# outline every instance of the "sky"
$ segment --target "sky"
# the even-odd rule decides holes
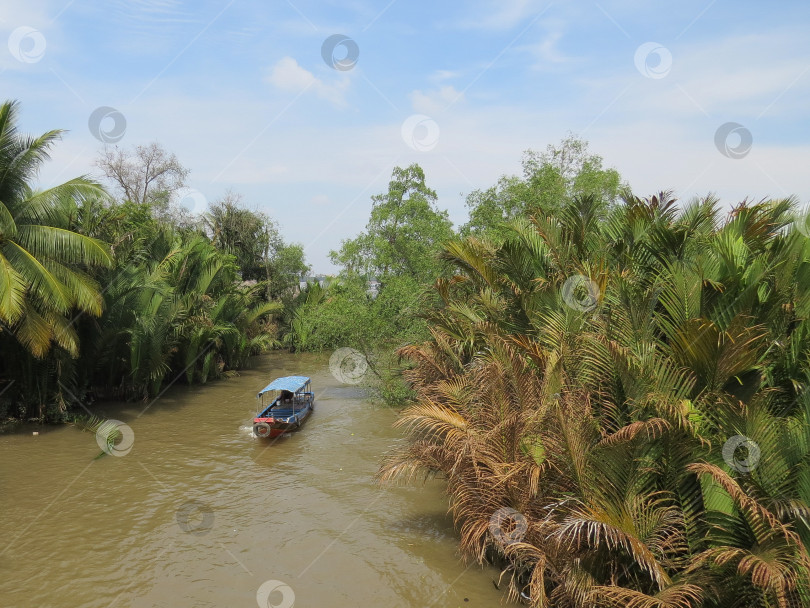
[[[773,3],[708,0],[670,2],[505,0],[432,1],[372,0],[112,0],[2,1],[0,16],[0,82],[4,98],[21,102],[21,131],[36,135],[55,128],[67,130],[38,177],[43,188],[85,173],[100,177],[93,163],[105,146],[129,147],[157,141],[191,171],[183,204],[195,211],[233,190],[247,207],[267,213],[278,222],[288,242],[301,242],[314,272],[336,272],[327,255],[366,227],[373,195],[386,191],[393,167],[418,163],[456,227],[467,221],[466,194],[493,186],[501,175],[520,174],[522,153],[558,143],[570,132],[580,137],[641,196],[671,189],[681,201],[714,192],[726,207],[742,200],[795,195],[803,205],[810,201],[810,2]]]

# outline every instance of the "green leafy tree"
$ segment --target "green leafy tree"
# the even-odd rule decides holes
[[[298,288],[301,280],[312,268],[307,264],[303,246],[295,243],[288,244],[283,241],[267,252],[266,267],[268,286],[268,294],[274,298],[281,298],[286,303]]]
[[[292,289],[298,286],[301,277],[309,271],[302,246],[297,244],[286,244],[275,223],[263,213],[252,211],[241,206],[239,196],[229,192],[222,200],[211,205],[204,219],[208,234],[215,246],[235,256],[243,279],[248,280],[264,281],[267,299],[289,297]]]
[[[452,225],[446,212],[436,208],[437,194],[426,185],[424,171],[416,164],[403,169],[398,167],[394,169],[387,193],[373,196],[371,215],[365,231],[354,239],[344,241],[340,250],[331,254],[332,260],[345,268],[348,272],[368,277],[376,276],[384,283],[387,277],[407,275],[419,281],[430,281],[440,267],[437,256],[442,245],[453,236]]]
[[[392,354],[397,347],[426,335],[426,326],[419,317],[423,295],[427,287],[441,271],[442,265],[438,255],[442,247],[454,234],[446,212],[437,209],[435,192],[426,186],[424,172],[417,164],[405,168],[395,168],[386,193],[373,196],[370,218],[365,231],[353,239],[344,241],[340,250],[332,253],[332,260],[344,267],[339,280],[325,289],[311,284],[301,296],[302,303],[292,316],[288,343],[302,349],[352,347],[365,355],[370,371],[370,381],[388,403],[398,403],[410,394],[400,380],[400,362]],[[370,279],[379,280],[376,290],[371,288]]]
[[[240,196],[229,192],[223,199],[211,204],[204,218],[207,231],[213,244],[220,249],[235,256],[244,280],[262,280],[265,275],[265,256],[272,241],[278,239],[277,231],[268,218],[259,213],[240,206]]]
[[[592,197],[597,204],[597,213],[604,214],[611,204],[615,203],[624,187],[619,174],[615,169],[604,168],[602,158],[589,152],[587,142],[570,134],[557,146],[549,145],[544,153],[540,153],[530,150],[524,153],[522,162],[523,176],[502,176],[497,185],[486,190],[475,190],[468,195],[466,203],[469,210],[469,222],[460,228],[462,234],[486,235],[492,238],[503,239],[507,232],[504,225],[516,217],[525,216],[539,208],[550,214],[575,198]]]

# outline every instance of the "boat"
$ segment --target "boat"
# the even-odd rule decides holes
[[[253,432],[256,437],[263,438],[273,438],[300,428],[303,423],[312,413],[314,406],[314,394],[311,389],[311,381],[309,377],[301,376],[289,376],[275,379],[257,394],[259,404],[258,413],[253,422]]]

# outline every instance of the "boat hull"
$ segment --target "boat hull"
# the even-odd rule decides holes
[[[253,431],[255,436],[261,438],[275,438],[279,436],[299,429],[306,420],[312,414],[313,406],[311,400],[306,406],[288,415],[285,413],[281,415],[275,414],[272,410],[264,412],[253,420]]]

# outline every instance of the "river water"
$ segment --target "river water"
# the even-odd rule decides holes
[[[87,607],[278,607],[499,607],[504,596],[494,588],[495,570],[467,566],[458,559],[456,534],[446,513],[447,501],[438,482],[419,487],[381,487],[372,482],[382,454],[402,440],[391,426],[397,413],[366,401],[358,388],[341,384],[330,375],[326,356],[275,353],[258,358],[254,367],[237,377],[199,387],[175,387],[151,404],[96,404],[94,413],[126,422],[133,431],[132,449],[124,456],[102,455],[94,435],[68,426],[41,429],[37,437],[29,429],[0,437],[0,606],[4,608]],[[251,437],[256,392],[277,375],[310,374],[316,394],[315,411],[301,431],[271,442]]]

